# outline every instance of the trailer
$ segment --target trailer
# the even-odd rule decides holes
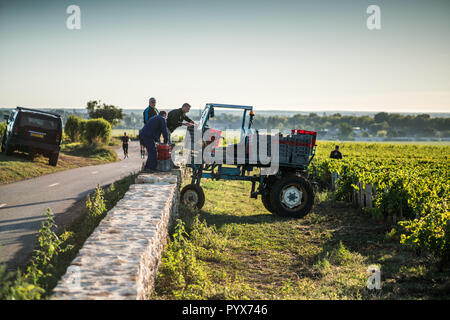
[[[285,135],[279,134],[275,136],[261,133],[253,128],[253,122],[255,114],[252,106],[235,105],[208,103],[202,111],[198,126],[188,128],[185,141],[185,147],[188,151],[187,167],[192,168],[191,182],[182,189],[180,197],[182,204],[201,209],[205,202],[205,194],[201,185],[201,179],[249,181],[252,185],[250,197],[256,199],[260,196],[264,207],[271,213],[286,217],[303,218],[311,209],[314,202],[314,190],[312,184],[308,178],[308,167],[314,157],[316,148],[316,132],[296,129],[292,129],[290,134]],[[221,131],[208,126],[208,121],[215,116],[215,111],[225,109],[237,111],[242,110],[242,122],[239,143],[220,147]],[[261,151],[266,151],[266,156],[261,158]]]

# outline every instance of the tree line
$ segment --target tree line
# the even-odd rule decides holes
[[[288,116],[277,115],[273,116],[254,116],[254,127],[261,129],[276,129],[283,130],[295,128],[318,131],[322,137],[329,132],[334,132],[336,136],[342,139],[352,138],[355,133],[355,128],[359,128],[359,136],[364,137],[371,137],[376,136],[385,138],[406,137],[417,137],[450,138],[450,117],[432,117],[428,114],[406,115],[395,113],[380,112],[372,116],[350,116],[337,113],[330,115],[313,113]],[[94,100],[87,103],[87,114],[90,119],[104,118],[112,128],[129,129],[142,126],[142,113],[125,114],[121,108]],[[211,119],[212,124],[224,129],[240,129],[242,121],[242,115],[217,112],[215,117]],[[66,116],[71,113],[81,119],[86,117],[86,113],[78,112],[75,108],[72,112],[60,109],[53,111],[67,117],[62,121],[67,122],[71,118]],[[198,120],[194,112],[190,118]]]
[[[256,128],[272,129],[287,130],[285,129],[295,128],[318,131],[323,133],[327,131],[336,131],[340,138],[351,138],[354,133],[354,128],[359,128],[363,137],[375,136],[388,137],[434,137],[439,138],[450,137],[450,118],[439,117],[433,118],[428,114],[408,115],[393,113],[380,112],[372,116],[344,116],[338,113],[331,115],[323,115],[321,116],[316,113],[310,113],[309,115],[297,114],[293,116],[281,116],[255,117],[254,124]],[[242,117],[235,115],[226,114],[220,115],[218,112],[215,118],[215,123],[222,124],[228,128],[239,128],[241,125]]]

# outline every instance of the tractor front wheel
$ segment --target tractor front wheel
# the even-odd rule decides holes
[[[205,202],[205,195],[203,190],[201,186],[196,184],[189,184],[183,188],[180,195],[181,203],[187,206],[195,208],[200,209],[202,208]]]

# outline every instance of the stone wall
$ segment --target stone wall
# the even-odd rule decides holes
[[[58,300],[99,299],[115,300],[132,299],[148,299],[152,293],[157,268],[168,233],[168,227],[178,213],[179,189],[182,174],[180,170],[174,170],[170,173],[142,174],[137,177],[136,184],[131,185],[129,190],[121,200],[107,214],[87,240],[67,271],[53,291],[52,299]]]

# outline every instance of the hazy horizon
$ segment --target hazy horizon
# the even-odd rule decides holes
[[[253,105],[256,110],[276,110],[303,112],[347,111],[352,112],[450,113],[450,43],[447,39],[450,35],[450,2],[441,0],[423,1],[414,0],[382,1],[350,0],[294,1],[238,0],[220,1],[151,1],[135,0],[124,2],[116,0],[79,1],[53,0],[36,1],[26,0],[8,1],[0,0],[0,107],[25,106],[39,108],[84,108],[89,100],[97,100],[126,109],[146,108],[149,97],[156,96],[157,106],[175,108],[188,101],[196,110],[211,102],[231,104]],[[67,6],[77,4],[81,11],[81,30],[69,30],[66,26]],[[368,30],[366,8],[374,3],[381,8],[381,30]]]

